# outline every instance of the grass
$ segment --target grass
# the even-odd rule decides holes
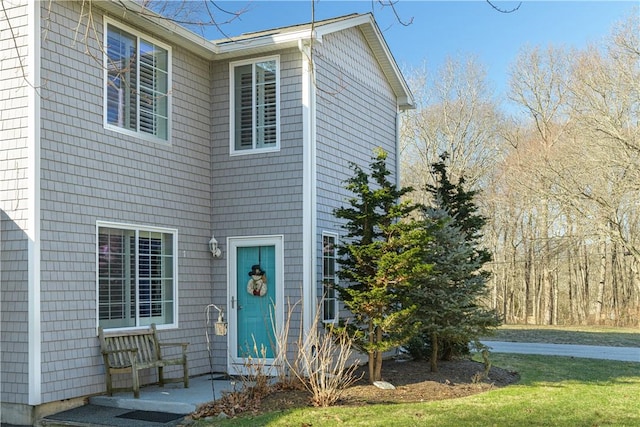
[[[498,328],[494,336],[484,338],[487,340],[517,342],[524,342],[562,344],[573,344],[606,346],[623,347],[640,347],[640,329],[636,328],[621,328],[586,326],[573,326],[569,327],[561,326],[508,325]]]
[[[228,420],[200,421],[195,426],[253,427],[258,426],[311,426],[316,427],[341,425],[346,426],[410,426],[423,425],[449,427],[456,426],[640,426],[640,364],[631,362],[621,362],[546,356],[494,354],[492,360],[494,365],[519,372],[522,378],[518,384],[469,397],[442,401],[393,405],[369,405],[358,407],[300,408],[278,413],[271,413],[255,417],[249,416]]]
[[[269,426],[331,427],[338,426],[414,426],[419,425],[439,427],[480,426],[548,426],[577,427],[608,426],[640,426],[640,363],[549,356],[504,354],[496,353],[491,355],[492,365],[520,373],[522,379],[518,384],[469,397],[432,402],[390,405],[367,405],[359,407],[298,408],[287,411],[225,420],[199,421],[195,426],[244,427]],[[640,332],[636,329],[577,327],[568,328],[524,325],[501,327],[490,340],[640,347]]]

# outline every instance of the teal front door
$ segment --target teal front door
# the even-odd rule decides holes
[[[281,305],[277,303],[281,294],[282,261],[282,237],[230,238],[229,276],[230,310],[229,329],[230,373],[247,373],[248,364],[258,360],[270,367],[276,357],[278,348],[276,336],[281,317],[279,312]]]

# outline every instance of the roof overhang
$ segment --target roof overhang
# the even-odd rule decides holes
[[[249,55],[260,54],[282,49],[299,46],[300,42],[319,41],[326,35],[350,28],[358,28],[366,40],[398,100],[398,106],[402,110],[415,108],[413,96],[371,13],[366,14],[356,14],[320,21],[314,23],[294,26],[247,34],[227,39],[214,41],[219,50],[216,59],[230,59]]]
[[[155,13],[149,9],[131,0],[122,0],[118,1],[104,0],[99,0],[88,3],[94,5],[101,9],[108,15],[144,31],[152,32],[155,35],[173,43],[192,52],[197,55],[210,60],[215,60],[218,49],[214,43],[179,25],[174,22]]]
[[[415,102],[412,94],[378,26],[372,14],[360,15],[365,22],[357,26],[362,32],[393,90],[398,100],[399,108],[403,110],[411,109],[415,108]]]
[[[253,55],[258,55],[289,48],[297,48],[302,42],[319,41],[326,35],[354,27],[361,31],[398,100],[398,107],[402,110],[415,108],[413,96],[384,38],[371,13],[348,15],[307,24],[285,27],[213,41],[209,41],[172,21],[159,15],[131,0],[110,1],[100,0],[91,2],[111,16],[144,30],[151,31],[156,35],[209,60],[226,60]]]

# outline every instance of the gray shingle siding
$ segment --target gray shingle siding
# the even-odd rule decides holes
[[[230,156],[229,139],[229,61],[219,62],[212,67],[213,77],[213,220],[213,229],[219,242],[224,244],[229,237],[273,235],[284,235],[284,283],[285,297],[294,302],[299,299],[302,282],[302,149],[301,54],[296,48],[280,52],[280,112],[281,134],[280,152]],[[215,303],[226,304],[226,271],[222,268],[214,268],[214,284],[222,288],[216,295]],[[299,322],[293,322],[291,336],[297,336]],[[214,360],[226,360],[226,355],[219,349]]]
[[[4,10],[11,21],[15,38],[5,37],[8,33],[3,26],[0,48],[2,63],[0,70],[0,167],[0,329],[2,336],[0,343],[0,386],[3,402],[22,404],[28,402],[28,248],[27,244],[28,220],[28,153],[27,126],[29,110],[27,98],[28,84],[24,74],[30,75],[27,59],[27,19],[28,7],[14,2],[6,5]]]
[[[317,135],[318,205],[320,212],[330,211],[343,202],[344,197],[351,196],[344,189],[343,181],[353,175],[348,162],[353,162],[367,170],[372,157],[374,147],[381,147],[389,153],[388,166],[395,173],[396,117],[396,100],[378,65],[372,56],[364,39],[357,28],[352,28],[336,34],[326,36],[316,55],[317,85]],[[332,218],[319,214],[319,225],[328,225],[335,222]],[[344,196],[335,198],[335,191]]]
[[[387,165],[390,171],[395,172],[397,102],[394,95],[379,66],[373,57],[366,41],[357,28],[351,28],[343,31],[325,36],[322,44],[317,45],[315,55],[317,78],[317,192],[318,251],[321,255],[321,232],[326,231],[345,235],[340,223],[333,214],[334,209],[343,206],[352,194],[345,189],[344,181],[354,175],[349,166],[351,161],[367,172],[376,147],[382,147],[389,155]],[[321,275],[321,257],[318,255],[318,271]],[[321,284],[317,295],[322,295]]]
[[[104,373],[96,332],[96,225],[98,221],[178,229],[178,329],[161,331],[161,339],[189,341],[189,370],[191,375],[227,370],[226,337],[212,337],[213,358],[209,359],[204,332],[204,307],[211,302],[227,309],[227,237],[284,235],[284,302],[296,303],[302,298],[303,272],[303,160],[302,55],[296,47],[276,52],[280,59],[280,151],[230,157],[229,140],[229,61],[209,62],[176,45],[172,46],[172,135],[168,142],[153,142],[103,127],[102,18],[94,7],[93,20],[99,37],[82,40],[83,31],[76,33],[82,2],[41,2],[41,12],[47,28],[41,41],[40,159],[40,237],[41,403],[46,403],[104,392]],[[317,109],[317,260],[321,260],[321,231],[342,232],[332,213],[348,195],[342,182],[353,174],[348,165],[351,160],[367,168],[376,145],[390,152],[389,166],[394,169],[396,99],[358,29],[350,29],[325,36],[315,49]],[[0,101],[3,122],[0,131],[0,205],[2,217],[0,261],[1,299],[2,402],[28,404],[28,253],[26,232],[28,225],[28,175],[27,118],[32,112],[27,105],[28,86],[21,79],[20,63],[13,55],[13,40],[1,40]],[[212,231],[222,246],[223,258],[213,260],[206,247]],[[290,340],[300,336],[300,311],[291,318]],[[13,16],[24,16],[26,6],[7,10]],[[26,18],[11,22],[21,35]],[[22,35],[16,39],[22,51],[27,39]],[[142,27],[140,33],[154,40]]]
[[[211,264],[207,243],[210,235],[211,193],[210,142],[210,85],[208,63],[174,46],[172,75],[173,131],[169,143],[153,142],[103,129],[103,72],[101,63],[89,60],[82,43],[73,43],[74,29],[81,6],[78,2],[55,2],[53,7],[48,36],[42,43],[42,65],[47,84],[42,91],[42,191],[41,196],[42,222],[42,280],[41,284],[42,340],[42,389],[45,402],[104,392],[104,376],[96,333],[96,278],[95,251],[96,221],[107,221],[178,229],[179,330],[162,332],[163,338],[191,341],[189,357],[191,375],[209,371],[202,328],[205,301],[212,299],[209,279]],[[90,51],[99,52],[95,40],[89,39],[88,43]],[[94,15],[98,30],[102,32],[102,19]]]

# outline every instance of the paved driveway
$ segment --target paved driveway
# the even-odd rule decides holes
[[[483,341],[483,343],[489,347],[491,351],[498,353],[508,353],[531,354],[547,355],[568,356],[584,358],[603,359],[623,361],[640,362],[640,348],[632,347],[611,347],[601,346],[579,345],[556,344],[536,343],[503,342],[501,341]]]

